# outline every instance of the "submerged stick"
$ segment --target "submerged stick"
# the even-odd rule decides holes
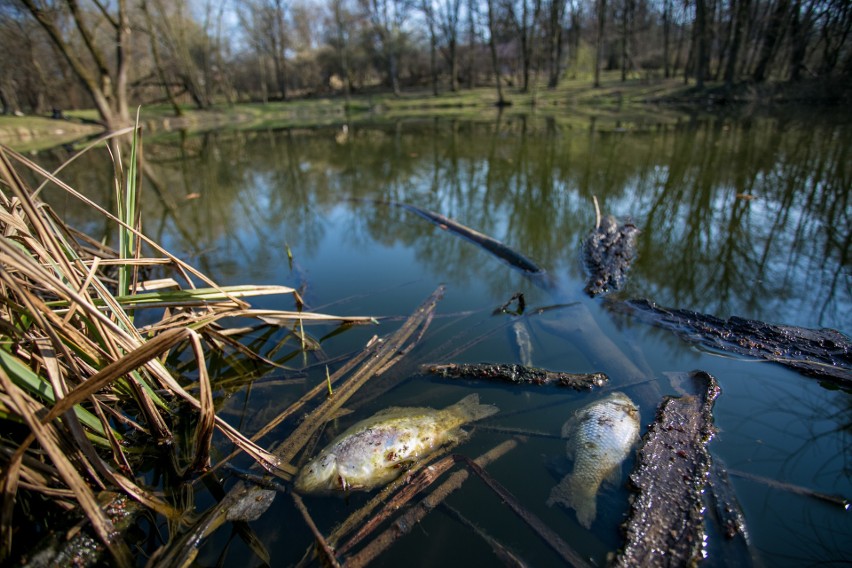
[[[432,222],[442,229],[450,231],[476,244],[504,261],[513,267],[532,274],[544,274],[545,270],[533,261],[494,238],[467,227],[448,217],[410,204],[394,201],[387,201],[375,200],[374,203],[394,206],[414,213]]]
[[[508,548],[466,517],[459,511],[446,503],[441,503],[440,508],[451,517],[468,528],[475,534],[489,545],[496,556],[504,566],[515,568],[526,568],[527,564]]]
[[[850,500],[844,496],[828,494],[809,489],[801,486],[768,478],[751,473],[738,470],[729,470],[726,471],[730,475],[763,484],[769,487],[817,499],[842,508],[848,512],[850,508]]]
[[[601,220],[598,216],[596,225],[583,242],[583,258],[588,274],[585,290],[591,297],[619,289],[627,279],[627,274],[636,256],[636,237],[640,230],[631,223],[625,223],[620,225],[612,215],[607,215]]]
[[[434,508],[453,492],[460,488],[469,475],[468,470],[462,470],[454,473],[445,481],[416,505],[409,509],[394,521],[390,527],[380,534],[357,553],[346,559],[345,565],[349,568],[354,568],[366,565],[387,549],[401,536],[407,533]],[[518,445],[515,440],[507,440],[479,457],[474,461],[484,466],[501,457]],[[349,543],[345,543],[340,549],[350,549]]]
[[[508,382],[514,384],[541,385],[553,384],[578,390],[590,390],[594,388],[603,386],[609,379],[604,373],[571,373],[555,371],[515,364],[481,363],[479,364],[434,364],[421,366],[422,372],[438,375],[443,378],[460,379],[479,379]]]
[[[807,376],[830,380],[846,387],[852,386],[852,340],[841,332],[830,329],[813,329],[795,326],[774,324],[732,316],[726,320],[710,315],[687,310],[667,308],[646,300],[634,300],[624,303],[612,303],[610,307],[636,317],[642,321],[671,331],[687,342],[700,345],[713,350],[720,350],[774,362],[791,368]]]
[[[299,495],[295,493],[291,493],[293,501],[308,527],[316,539],[318,549],[323,552],[323,566],[331,566],[334,568],[340,568],[340,564],[337,560],[327,541],[317,527]]]

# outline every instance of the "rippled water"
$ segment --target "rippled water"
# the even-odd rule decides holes
[[[353,352],[375,334],[388,334],[442,283],[447,290],[422,344],[386,379],[369,388],[329,429],[332,433],[389,405],[446,406],[472,392],[502,408],[456,451],[474,457],[514,435],[508,429],[528,430],[518,447],[487,468],[528,509],[586,557],[600,565],[621,543],[620,525],[629,503],[624,483],[599,493],[597,518],[589,532],[579,525],[572,511],[544,505],[550,490],[569,469],[560,427],[579,408],[604,394],[447,381],[415,374],[418,364],[436,362],[520,362],[510,326],[517,316],[491,313],[519,291],[525,296],[534,365],[562,371],[607,371],[611,361],[594,357],[577,342],[553,329],[573,317],[570,308],[535,315],[535,308],[580,302],[607,337],[647,375],[643,385],[611,371],[611,385],[639,402],[643,434],[663,395],[676,394],[671,378],[697,368],[715,375],[722,389],[713,414],[718,432],[710,445],[711,454],[736,473],[731,479],[749,526],[750,548],[726,544],[709,521],[708,565],[788,566],[847,561],[852,555],[852,516],[840,507],[754,479],[754,475],[823,493],[852,498],[852,396],[778,365],[698,350],[669,333],[605,309],[602,301],[585,298],[580,244],[594,222],[593,195],[603,211],[639,226],[638,258],[616,300],[643,297],[669,307],[852,333],[850,126],[848,117],[818,116],[737,119],[713,117],[614,124],[517,117],[481,122],[435,119],[323,129],[222,132],[145,143],[145,156],[158,184],[145,186],[144,230],[224,284],[284,284],[301,288],[309,309],[341,315],[368,315],[384,318],[378,326],[355,328],[322,341],[323,353],[288,363],[293,369]],[[497,560],[485,538],[440,507],[376,561],[378,565],[466,565]],[[472,478],[446,503],[532,566],[559,565],[560,559],[479,481]],[[275,370],[248,384],[221,388],[217,401],[224,416],[249,435],[325,375],[324,365],[314,365],[302,381]],[[403,209],[376,204],[372,199],[404,201],[437,212],[500,240],[547,269],[554,286],[540,287],[493,255]],[[269,512],[252,526],[277,566],[297,562],[313,540],[288,497],[279,497]],[[65,178],[103,203],[110,201],[110,183],[99,157],[70,166]],[[325,534],[369,497],[354,493],[347,499],[311,497],[304,500]],[[222,553],[228,566],[256,565],[242,542],[225,528],[203,547],[200,560],[211,566]],[[106,229],[91,224],[69,199],[48,194],[72,223],[96,235]],[[255,301],[255,305],[291,309],[290,297]],[[270,447],[294,426],[287,422],[263,440]],[[63,158],[59,150],[39,158],[46,163]],[[211,502],[203,490],[195,497],[201,507]],[[311,334],[319,338],[331,329],[313,327]],[[625,462],[623,482],[634,459]]]

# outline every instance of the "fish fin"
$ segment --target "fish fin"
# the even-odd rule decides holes
[[[575,414],[566,421],[563,425],[561,431],[561,436],[566,439],[571,437],[572,434],[576,429],[578,422],[578,418],[576,414]]]
[[[499,408],[493,405],[479,403],[479,393],[474,393],[464,398],[446,409],[463,420],[463,422],[470,422],[480,420],[498,412]]]
[[[603,480],[603,483],[609,486],[615,487],[619,486],[622,479],[622,469],[621,465],[617,465],[610,470],[607,475]]]
[[[578,483],[573,475],[568,475],[560,481],[560,483],[553,488],[547,501],[548,506],[558,503],[568,508],[575,510],[579,523],[587,529],[591,528],[592,523],[596,516],[596,493],[591,492]]]

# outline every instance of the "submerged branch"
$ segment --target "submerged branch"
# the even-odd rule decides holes
[[[395,201],[373,200],[374,203],[398,207],[416,214],[430,221],[442,229],[452,232],[470,241],[499,258],[511,266],[531,275],[545,276],[546,271],[535,262],[494,238],[479,232],[441,214],[409,204]]]
[[[572,388],[576,390],[590,390],[594,388],[603,386],[609,379],[604,373],[572,373],[553,371],[516,364],[501,364],[491,363],[469,364],[454,364],[428,364],[421,367],[422,372],[438,375],[443,378],[460,379],[479,379],[508,382],[514,384],[541,385],[553,384],[559,386]]]

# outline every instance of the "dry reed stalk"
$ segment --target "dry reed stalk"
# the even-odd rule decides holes
[[[125,172],[116,153],[117,191],[125,197],[126,217],[113,215],[30,160],[0,145],[0,421],[13,420],[27,429],[0,444],[0,560],[7,560],[13,548],[12,537],[16,524],[14,503],[22,490],[39,493],[62,508],[80,507],[119,567],[132,565],[131,555],[97,501],[94,492],[108,486],[118,488],[148,508],[174,521],[181,513],[133,480],[134,461],[124,444],[122,431],[130,428],[152,444],[172,440],[170,413],[174,398],[182,399],[198,412],[187,476],[208,467],[214,430],[218,430],[267,469],[282,468],[282,475],[291,475],[296,469],[283,463],[215,414],[211,380],[207,370],[207,351],[225,346],[267,365],[275,363],[233,340],[224,341],[215,328],[223,318],[253,318],[268,326],[302,325],[303,321],[376,321],[371,318],[346,318],[296,311],[252,310],[244,298],[264,294],[292,294],[300,307],[302,301],[294,289],[281,286],[221,287],[199,271],[169,253],[139,230],[138,195],[124,194],[137,183],[136,145],[132,147],[126,185],[121,178]],[[121,256],[92,238],[66,226],[36,195],[47,182],[58,187],[119,228],[123,237]],[[191,352],[199,395],[191,395],[165,363],[167,354],[186,349]],[[164,308],[180,310],[183,320],[172,320],[168,309],[162,327],[154,324],[143,330],[136,328],[130,310]],[[152,283],[139,282],[139,268],[154,266],[173,271],[190,286],[188,290],[176,289],[176,279],[161,279]],[[35,192],[30,191],[15,168],[16,162],[45,180]],[[143,243],[161,257],[142,257],[140,248]],[[105,270],[118,266],[119,285]]]

